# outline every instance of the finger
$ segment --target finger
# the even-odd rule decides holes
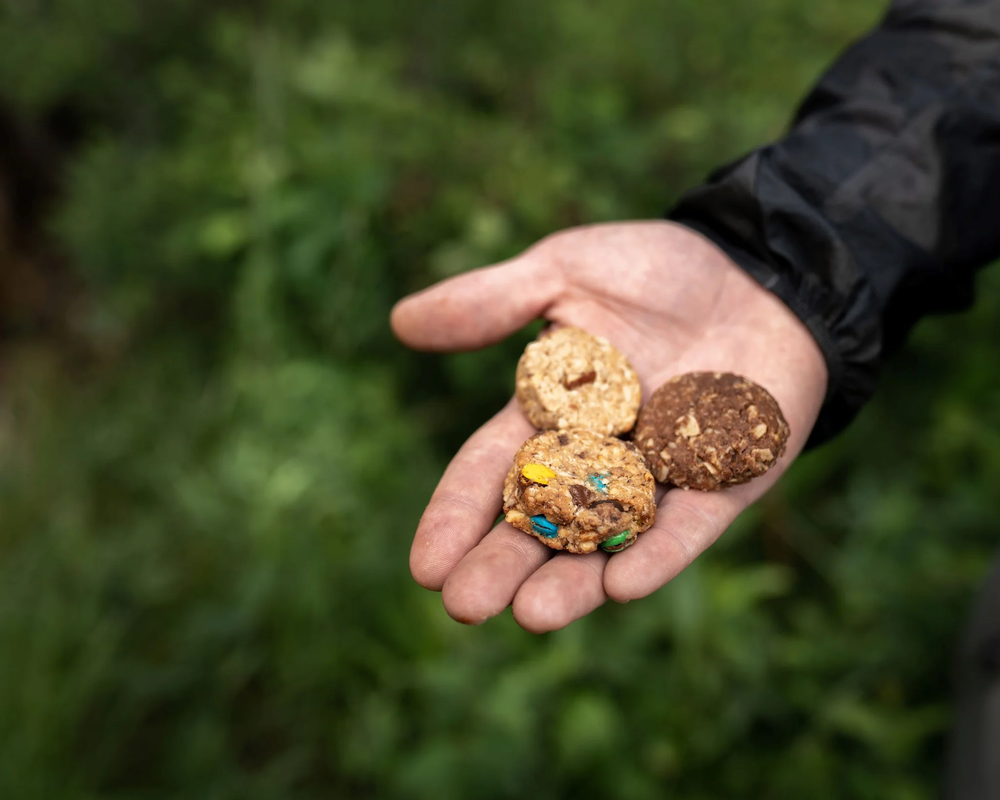
[[[470,437],[452,460],[441,479],[418,525],[410,555],[411,574],[418,583],[429,589],[440,590],[449,574],[459,562],[489,531],[501,509],[504,480],[518,449],[534,431],[512,399],[502,410]]]
[[[553,551],[533,537],[527,535],[505,522],[501,522],[470,552],[466,555],[445,581],[442,597],[446,611],[454,620],[467,624],[479,624],[501,612],[509,606],[525,580],[550,558]]]
[[[392,311],[391,322],[394,332],[401,341],[414,349],[444,351],[477,349],[499,341],[542,315],[561,289],[561,274],[553,265],[543,264],[534,251],[529,251],[516,259],[456,276],[400,301]]]
[[[532,633],[542,633],[557,630],[588,614],[605,603],[607,599],[603,584],[603,574],[609,555],[599,551],[587,555],[559,554],[554,556],[529,577],[519,589],[513,601],[513,615],[520,626]]]
[[[745,486],[708,493],[674,490],[667,493],[659,507],[654,525],[639,537],[635,545],[611,558],[604,572],[604,590],[611,599],[621,603],[647,596],[669,582],[688,566],[722,534],[751,501]]]

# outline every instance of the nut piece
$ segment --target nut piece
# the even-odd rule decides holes
[[[578,428],[562,432],[548,431],[534,435],[522,446],[506,479],[504,489],[504,509],[506,520],[519,529],[533,535],[549,547],[574,553],[591,553],[599,548],[618,553],[635,542],[637,535],[651,527],[655,516],[655,482],[642,457],[631,443]],[[551,477],[537,470],[531,466],[543,468]]]
[[[543,430],[583,428],[607,435],[615,435],[627,432],[634,426],[641,400],[641,388],[637,375],[625,357],[607,341],[574,327],[564,327],[547,334],[528,346],[518,363],[515,392],[523,412],[535,427]]]
[[[686,489],[712,490],[746,482],[765,473],[785,451],[789,428],[776,401],[764,388],[743,377],[729,373],[700,372],[675,377],[656,390],[640,412],[634,436],[658,481]]]

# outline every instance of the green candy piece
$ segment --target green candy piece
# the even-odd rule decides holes
[[[613,553],[622,551],[628,547],[630,531],[626,530],[616,535],[601,543],[600,547],[607,552]]]

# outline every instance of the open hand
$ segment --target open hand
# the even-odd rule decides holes
[[[503,480],[519,447],[534,431],[513,400],[466,442],[447,468],[418,526],[409,561],[414,578],[427,589],[442,590],[446,611],[457,621],[477,625],[513,604],[513,616],[527,631],[544,632],[562,628],[611,599],[622,602],[647,596],[676,576],[723,533],[736,517],[771,486],[801,450],[816,419],[826,391],[827,371],[823,356],[808,330],[778,298],[762,288],[713,244],[689,229],[665,221],[599,225],[568,230],[549,237],[509,262],[457,276],[401,301],[392,312],[392,325],[400,340],[416,349],[444,351],[476,349],[494,343],[539,317],[606,337],[630,359],[642,382],[644,398],[673,375],[691,371],[727,371],[744,375],[768,389],[780,404],[792,431],[785,456],[765,475],[745,485],[709,492],[661,491],[656,521],[631,548],[611,556],[600,551],[583,556],[557,552],[503,522],[490,530],[501,508]]]

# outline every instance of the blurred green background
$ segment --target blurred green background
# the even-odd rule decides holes
[[[434,357],[407,352],[391,338],[386,315],[397,297],[460,271],[509,257],[547,233],[577,223],[658,216],[713,167],[781,133],[798,99],[837,53],[878,19],[881,3],[790,0],[436,0],[236,0],[139,3],[129,0],[5,0],[0,6],[0,790],[3,800],[618,797],[922,800],[936,795],[950,710],[949,667],[961,624],[996,543],[1000,472],[1000,274],[984,272],[974,313],[924,322],[885,374],[880,396],[840,440],[807,457],[704,558],[654,598],[607,608],[555,635],[532,637],[505,615],[475,630],[457,625],[407,574],[408,541],[449,454],[510,395],[514,363],[529,334],[481,353]]]

